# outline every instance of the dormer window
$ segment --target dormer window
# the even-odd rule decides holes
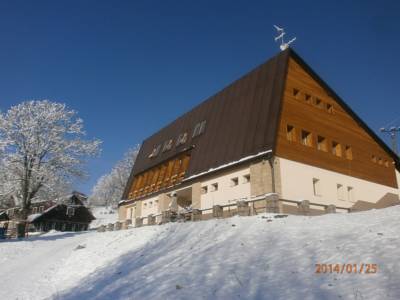
[[[172,148],[173,140],[171,139],[165,142],[164,143],[163,147],[162,152],[165,152],[171,149]]]
[[[179,135],[176,142],[176,146],[178,146],[185,143],[187,140],[187,134],[186,132],[184,133]]]
[[[197,123],[194,129],[192,137],[193,138],[202,134],[203,132],[204,134],[206,124],[206,120],[202,120],[204,121]]]
[[[161,149],[161,145],[156,145],[153,149],[151,153],[148,157],[151,158],[156,157],[159,153]]]

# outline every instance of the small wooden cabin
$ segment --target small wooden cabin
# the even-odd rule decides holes
[[[75,192],[70,195],[57,201],[58,204],[53,205],[41,213],[31,214],[26,221],[33,225],[34,230],[39,231],[47,231],[51,230],[66,231],[82,231],[87,230],[91,221],[95,219],[95,218],[90,211],[84,204],[87,197],[81,193]]]

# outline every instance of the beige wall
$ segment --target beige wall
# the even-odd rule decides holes
[[[244,177],[246,175],[250,175],[250,168],[247,166],[240,169],[236,169],[235,171],[227,173],[213,177],[201,182],[201,187],[207,186],[208,192],[204,194],[201,194],[201,209],[211,208],[215,205],[223,205],[227,204],[234,203],[242,198],[246,198],[250,197],[250,182],[245,182]],[[232,184],[231,179],[238,177],[238,185],[234,186]],[[218,183],[218,191],[212,191],[212,184]]]
[[[359,200],[368,202],[375,203],[384,197],[388,193],[398,194],[398,190],[390,187],[374,183],[364,180],[304,164],[285,159],[279,158],[280,163],[281,181],[282,189],[281,198],[291,200],[310,200],[308,201],[324,204],[333,204],[337,206],[350,207]],[[319,179],[319,196],[314,195],[313,179]],[[343,188],[343,192],[339,200],[337,186],[339,183]],[[348,187],[353,187],[353,199],[349,198]]]
[[[259,196],[274,192],[280,194],[281,192],[281,187],[279,159],[273,159],[274,173],[274,182],[275,188],[273,188],[272,168],[269,160],[263,160],[259,162],[253,163],[250,165],[251,185],[250,193],[252,197]]]
[[[397,169],[396,171],[396,175],[398,188],[398,193],[400,196],[400,173]]]

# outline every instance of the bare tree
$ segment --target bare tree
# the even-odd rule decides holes
[[[54,192],[62,182],[66,183],[76,179],[84,178],[86,174],[84,167],[85,159],[98,154],[101,142],[97,140],[84,140],[85,133],[83,129],[83,122],[74,110],[69,110],[65,104],[51,102],[47,100],[41,101],[28,101],[12,107],[6,112],[0,115],[0,135],[4,150],[0,162],[2,169],[2,176],[4,183],[0,194],[6,194],[13,195],[18,201],[22,207],[23,217],[27,214],[33,199],[46,190]]]
[[[125,153],[123,159],[120,161],[118,161],[109,174],[101,176],[92,190],[92,194],[89,199],[90,203],[96,205],[106,205],[104,206],[116,205],[120,201],[129,177],[131,171],[137,156],[140,147],[136,146]]]

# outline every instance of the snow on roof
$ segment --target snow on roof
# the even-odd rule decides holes
[[[32,222],[36,220],[36,219],[42,215],[42,213],[35,213],[37,214],[32,214],[27,217],[27,222]]]
[[[273,150],[268,150],[266,151],[260,152],[257,154],[249,156],[242,158],[239,160],[235,161],[219,166],[215,168],[211,168],[208,170],[207,171],[196,174],[184,179],[183,182],[209,173],[213,172],[232,166],[240,163],[257,157],[262,156],[268,153],[271,153],[272,151]]]

